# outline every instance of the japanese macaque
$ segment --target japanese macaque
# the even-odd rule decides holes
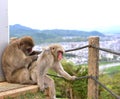
[[[49,90],[48,92],[50,99],[56,99],[56,93],[55,89],[54,80],[47,75],[48,69],[50,69],[50,68],[54,70],[60,75],[69,80],[75,80],[76,76],[72,76],[67,73],[63,68],[60,62],[60,60],[61,60],[63,56],[64,50],[62,46],[57,44],[52,44],[54,45],[50,45],[48,48],[44,48],[42,52],[39,56],[36,63],[34,63],[33,62],[33,66],[30,67],[31,77],[31,78],[35,83],[36,81],[41,91],[44,91],[47,87]],[[35,65],[36,64],[36,67]]]
[[[5,77],[8,82],[15,83],[27,84],[31,84],[35,83],[31,80],[30,79],[29,69],[28,69],[32,62],[36,61],[38,57],[38,55],[31,55],[30,57],[31,52],[32,54],[32,49],[34,45],[33,39],[29,36],[24,36],[24,37],[12,39],[4,51],[2,57],[2,67]]]

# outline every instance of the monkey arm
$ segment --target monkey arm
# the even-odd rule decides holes
[[[30,57],[32,55],[37,55],[41,53],[41,51],[32,51],[32,53],[30,53]]]
[[[18,67],[24,67],[29,68],[29,67],[32,63],[33,61],[37,60],[38,56],[36,55],[31,55],[33,56],[29,56],[25,57],[19,61],[19,65],[21,65]]]
[[[72,76],[65,71],[62,66],[61,63],[58,62],[54,64],[53,68],[58,74],[62,76],[68,80],[73,80],[77,77],[73,76]]]

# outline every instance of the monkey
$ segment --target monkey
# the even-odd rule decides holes
[[[28,36],[23,36],[25,37],[17,38],[16,38],[12,40],[11,41],[5,49],[2,56],[2,67],[5,77],[7,81],[7,82],[14,83],[27,84],[31,84],[35,83],[30,79],[30,76],[29,69],[28,69],[32,62],[36,61],[38,57],[38,55],[31,55],[30,57],[31,52],[32,54],[32,49],[34,45],[34,41],[33,41],[32,37]]]
[[[30,67],[31,79],[35,82],[37,82],[37,84],[39,87],[41,91],[47,90],[45,89],[47,88],[49,89],[48,94],[50,98],[51,99],[56,99],[56,94],[54,80],[47,75],[48,69],[50,69],[50,68],[57,72],[60,75],[69,80],[75,80],[76,78],[76,76],[72,76],[67,73],[63,68],[61,63],[60,62],[60,61],[63,57],[63,55],[65,52],[63,48],[60,44],[53,44],[43,49],[42,53],[39,55],[37,61],[33,63],[34,64]]]

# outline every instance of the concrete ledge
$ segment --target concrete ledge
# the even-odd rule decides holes
[[[38,86],[36,85],[25,85],[13,84],[5,82],[0,82],[0,99],[3,99],[9,97],[7,96],[12,97],[16,97],[17,96],[26,94],[28,92],[37,92],[38,90]],[[11,87],[12,84],[13,88],[8,88]],[[5,88],[3,88],[3,87],[7,87],[6,88],[6,91]],[[2,88],[4,89],[5,90],[2,90]],[[15,86],[15,87],[14,88],[14,86]]]

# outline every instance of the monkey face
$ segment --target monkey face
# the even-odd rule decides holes
[[[54,44],[50,46],[51,53],[52,53],[56,60],[60,61],[61,60],[63,56],[64,50],[62,46],[58,44]]]
[[[32,52],[32,47],[33,49],[32,45],[31,47],[26,48],[26,55],[30,55]]]
[[[58,61],[59,59],[60,61],[63,57],[63,52],[62,51],[58,51],[57,54]]]
[[[20,48],[25,54],[26,55],[30,55],[32,53],[32,49],[34,45],[32,38],[28,36],[21,38],[20,41]]]
[[[21,49],[24,53],[26,55],[30,55],[32,52],[32,48],[34,47],[26,44],[22,44],[24,45],[21,45]]]

